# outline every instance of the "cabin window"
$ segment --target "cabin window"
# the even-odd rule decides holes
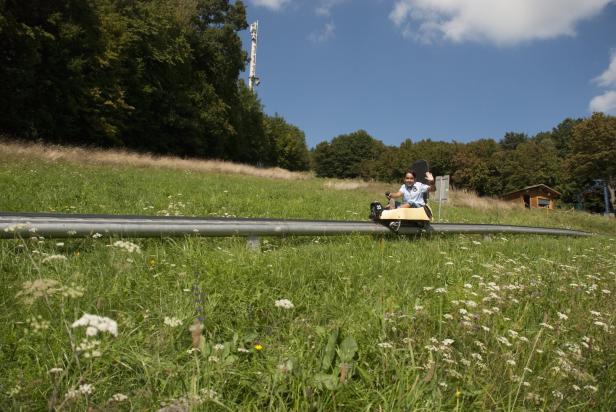
[[[550,203],[550,199],[546,198],[539,197],[538,200],[538,207],[546,208],[547,206],[549,209]]]

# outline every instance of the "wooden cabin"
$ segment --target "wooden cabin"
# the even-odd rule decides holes
[[[555,209],[556,205],[556,199],[562,194],[544,184],[539,184],[537,185],[530,186],[511,192],[507,193],[501,196],[502,200],[514,202],[518,203],[526,208],[540,208]]]

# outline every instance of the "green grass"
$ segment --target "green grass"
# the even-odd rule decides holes
[[[259,252],[251,251],[241,238],[198,238],[126,239],[141,248],[133,254],[113,243],[120,239],[19,239],[0,242],[0,363],[0,410],[42,410],[51,407],[62,410],[156,410],[164,405],[182,405],[195,410],[612,410],[616,409],[614,332],[616,281],[616,224],[603,218],[574,212],[482,211],[448,206],[442,213],[445,221],[517,224],[572,228],[602,233],[588,238],[513,235],[386,238],[368,236],[264,238]],[[387,185],[349,191],[328,190],[319,179],[292,181],[141,168],[89,166],[0,158],[0,210],[183,215],[365,220],[369,201],[380,198]],[[86,337],[84,329],[70,326],[86,312],[116,320],[119,334],[98,333],[99,346],[84,352],[76,348]],[[26,293],[27,283],[41,278],[57,281],[35,297]],[[90,394],[66,395],[86,383],[94,386]],[[203,317],[202,335],[188,331],[197,317]],[[278,299],[289,299],[295,307],[287,310],[274,305]],[[182,322],[176,327],[165,324],[165,316]],[[118,392],[128,397],[122,401],[110,400]],[[195,335],[199,339],[198,350],[192,350]],[[99,357],[86,357],[94,350],[101,352]]]

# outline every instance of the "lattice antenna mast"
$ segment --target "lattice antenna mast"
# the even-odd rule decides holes
[[[256,75],[256,55],[257,49],[258,27],[258,20],[250,25],[251,43],[250,71],[249,74],[249,89],[252,91],[254,87],[260,85],[260,79]]]

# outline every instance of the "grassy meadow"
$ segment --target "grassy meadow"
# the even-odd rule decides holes
[[[471,236],[456,235],[413,238],[367,236],[262,238],[259,251],[251,250],[242,238],[167,238],[17,239],[0,241],[0,410],[182,411],[345,410],[351,411],[446,410],[616,410],[616,349],[616,221],[573,211],[529,211],[455,192],[440,214],[444,222],[497,223],[581,229],[597,234],[586,238],[516,235]],[[1,144],[0,149],[0,211],[20,211],[366,220],[370,201],[383,198],[382,192],[398,188],[395,184],[332,181],[280,171],[264,175],[262,169],[200,167],[198,163],[141,161],[126,154],[105,161],[83,152],[73,157]]]

